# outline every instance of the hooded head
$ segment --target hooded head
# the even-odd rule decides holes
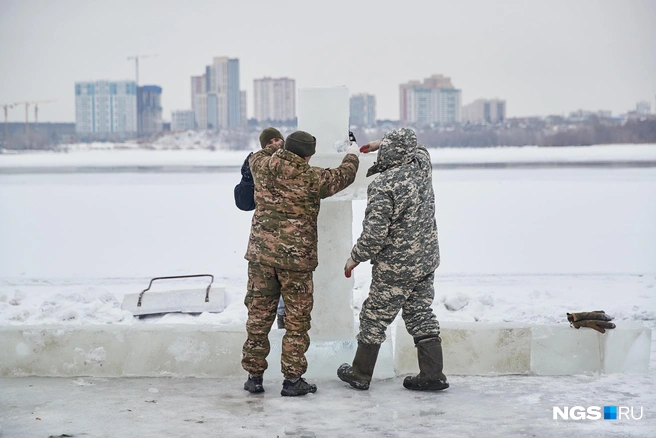
[[[417,138],[415,132],[408,128],[400,128],[389,132],[382,138],[378,154],[378,159],[368,171],[367,176],[382,172],[390,168],[406,164],[410,162],[414,159],[417,148]]]
[[[301,157],[311,157],[316,151],[316,138],[310,134],[304,131],[295,131],[287,137],[284,147],[284,149],[294,153]]]
[[[264,129],[260,135],[259,140],[262,148],[264,148],[270,140],[278,138],[284,141],[284,138],[280,132],[276,129],[272,127],[267,127],[269,128]]]

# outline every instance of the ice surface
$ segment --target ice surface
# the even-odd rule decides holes
[[[418,392],[402,388],[402,377],[374,381],[368,391],[359,391],[336,379],[308,379],[319,387],[315,394],[294,398],[280,397],[281,380],[272,376],[264,379],[265,393],[250,394],[243,390],[244,377],[213,379],[143,378],[135,379],[86,378],[82,379],[1,378],[0,425],[4,437],[42,437],[68,435],[78,437],[118,438],[139,437],[344,437],[435,437],[461,438],[480,437],[636,437],[653,438],[656,425],[653,410],[656,400],[653,377],[620,375],[607,376],[538,376],[450,377],[450,389],[440,392]],[[606,405],[644,407],[642,420],[553,420],[553,406],[602,406]]]

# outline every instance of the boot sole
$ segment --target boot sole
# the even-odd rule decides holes
[[[286,390],[282,390],[281,392],[281,396],[286,396],[290,397],[307,395],[308,394],[312,393],[316,393],[316,389],[313,391],[311,391],[299,393],[295,393],[287,392]]]
[[[427,391],[440,391],[449,388],[449,384],[447,382],[446,384],[442,384],[428,385],[420,387],[409,387],[405,385],[404,386],[405,388],[410,390]]]
[[[260,393],[265,392],[264,388],[252,390],[248,388],[244,387],[244,390],[248,391],[250,393]]]

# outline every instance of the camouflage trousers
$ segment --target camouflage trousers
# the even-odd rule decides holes
[[[248,269],[248,288],[246,297],[244,302],[248,310],[248,319],[246,324],[247,338],[242,350],[242,367],[253,376],[262,376],[268,365],[266,358],[271,350],[268,335],[276,316],[279,299],[281,295],[285,304],[285,326],[286,332],[282,340],[281,370],[285,378],[296,378],[304,374],[308,368],[305,354],[311,342],[308,333],[313,305],[313,271],[307,272],[284,270],[249,262]]]
[[[417,279],[407,279],[397,278],[388,271],[384,273],[374,265],[372,272],[372,281],[369,294],[362,307],[359,318],[360,322],[360,331],[356,338],[359,343],[372,344],[381,344],[386,340],[385,330],[392,323],[400,310],[408,332],[415,338],[438,336],[440,332],[439,323],[431,307],[434,297],[434,272]]]

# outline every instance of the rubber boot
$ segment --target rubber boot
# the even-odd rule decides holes
[[[408,389],[415,390],[443,390],[449,387],[446,376],[443,373],[443,356],[441,344],[441,340],[439,336],[421,340],[416,342],[418,361],[420,372],[417,376],[409,376],[404,379],[403,386]]]
[[[285,379],[283,382],[283,388],[281,392],[281,396],[300,396],[305,395],[309,393],[315,393],[317,390],[317,386],[314,384],[310,384],[306,382],[304,378],[298,378],[294,379]]]
[[[277,315],[277,328],[280,329],[285,329],[284,319],[284,315],[278,314]]]
[[[364,390],[368,390],[371,381],[380,347],[380,344],[365,344],[359,343],[353,362],[352,366],[346,363],[341,365],[338,369],[337,374],[341,380],[348,383],[353,387],[357,389]]]

